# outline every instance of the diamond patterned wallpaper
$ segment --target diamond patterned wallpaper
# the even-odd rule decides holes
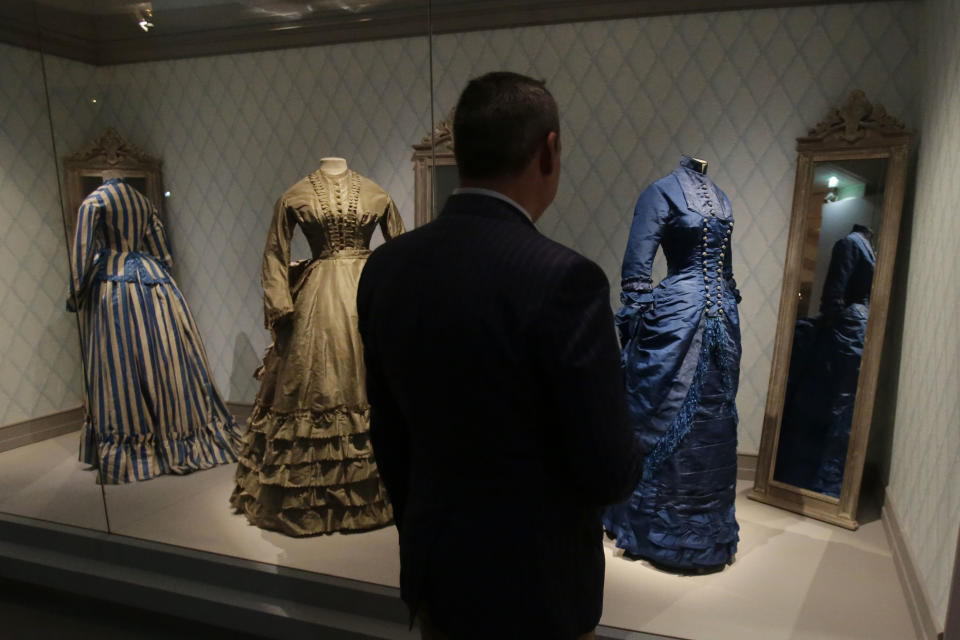
[[[64,303],[69,277],[68,264],[57,192],[55,159],[51,143],[39,54],[0,44],[0,220],[0,328],[0,425],[7,425],[80,406],[82,375],[76,324],[73,316],[65,312]]]
[[[894,114],[915,123],[917,81],[916,4],[895,2],[776,10],[741,11],[586,23],[445,35],[435,38],[436,114],[450,111],[465,79],[494,69],[507,69],[546,79],[560,106],[564,164],[561,187],[554,205],[539,222],[543,232],[597,260],[611,280],[614,306],[618,297],[619,272],[636,198],[648,184],[673,170],[683,152],[710,160],[710,174],[731,198],[736,214],[734,269],[742,292],[743,346],[742,376],[738,402],[741,418],[739,451],[749,454],[758,451],[779,300],[795,169],[794,141],[857,87]],[[661,258],[659,274],[666,274]]]
[[[793,141],[856,86],[912,122],[916,84],[916,4],[893,2],[808,8],[685,15],[443,35],[434,40],[435,113],[447,114],[467,77],[502,67],[546,78],[562,108],[565,155],[564,179],[556,203],[540,224],[544,232],[597,260],[616,284],[634,200],[647,184],[671,170],[683,151],[710,159],[712,175],[731,197],[737,210],[735,270],[743,292],[744,348],[741,388],[741,452],[757,451],[776,319],[794,171]],[[166,187],[173,193],[165,204],[177,262],[175,270],[200,326],[222,390],[232,401],[251,402],[257,387],[249,376],[269,338],[261,328],[260,256],[273,202],[286,187],[314,168],[322,155],[341,155],[393,194],[408,224],[412,223],[413,181],[409,147],[429,129],[427,41],[410,39],[120,66],[95,70],[88,80],[54,72],[54,117],[59,139],[85,139],[111,124],[143,148],[164,158]]]
[[[62,148],[73,150],[109,125],[146,151],[163,159],[164,185],[171,195],[163,204],[174,257],[174,273],[196,318],[221,391],[231,401],[252,403],[257,387],[252,375],[270,338],[263,328],[260,262],[274,203],[289,186],[318,167],[321,156],[344,156],[354,169],[383,186],[394,198],[408,227],[413,227],[412,145],[430,130],[428,44],[426,37],[97,68],[85,76],[72,74],[67,61],[52,60],[50,76],[54,123]],[[309,257],[307,244],[298,232],[294,257]]]
[[[671,170],[683,151],[710,159],[712,175],[731,197],[737,213],[734,267],[743,292],[744,350],[740,396],[742,452],[756,452],[768,379],[794,173],[793,141],[855,87],[929,133],[922,148],[904,345],[890,486],[911,547],[941,620],[945,611],[954,536],[960,516],[960,418],[957,317],[958,294],[948,277],[960,270],[954,238],[960,233],[952,205],[960,196],[951,171],[951,151],[960,144],[960,103],[960,0],[926,0],[929,56],[924,107],[919,106],[918,3],[896,2],[674,16],[444,35],[434,39],[436,114],[449,112],[465,79],[492,69],[511,69],[545,78],[561,104],[565,153],[564,179],[555,204],[541,222],[542,231],[598,260],[615,285],[635,199],[645,186]],[[285,188],[316,167],[321,156],[341,155],[392,193],[409,227],[413,216],[411,147],[430,127],[427,39],[408,39],[99,68],[51,57],[46,59],[57,153],[76,150],[110,124],[148,152],[162,157],[169,198],[164,204],[180,281],[202,332],[220,387],[230,401],[251,402],[257,388],[250,376],[268,340],[262,321],[259,263],[273,203]],[[61,304],[68,276],[54,182],[54,159],[45,118],[39,55],[0,44],[0,222],[0,404],[0,426],[79,405],[81,373],[75,326]],[[922,263],[932,253],[952,262]]]
[[[924,65],[922,118],[923,122],[912,233],[897,406],[889,487],[890,493],[904,528],[906,538],[942,629],[945,620],[960,511],[960,320],[957,315],[960,296],[955,277],[960,273],[960,220],[957,216],[960,187],[957,180],[956,153],[960,139],[960,0],[927,0],[923,44]]]

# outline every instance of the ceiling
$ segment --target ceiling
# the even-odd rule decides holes
[[[687,12],[835,3],[839,0],[591,0],[395,0],[96,0],[5,0],[0,3],[0,41],[98,65],[114,64],[398,37],[425,36],[431,32],[438,33]]]

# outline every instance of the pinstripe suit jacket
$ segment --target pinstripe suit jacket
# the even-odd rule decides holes
[[[375,457],[394,506],[400,538],[402,596],[414,614],[422,600],[436,626],[457,638],[505,637],[572,638],[595,627],[601,615],[604,567],[599,509],[628,495],[639,478],[641,459],[625,421],[625,398],[606,278],[596,264],[544,236],[514,207],[495,198],[464,193],[450,197],[438,220],[389,242],[372,253],[358,287],[358,313],[365,351]]]

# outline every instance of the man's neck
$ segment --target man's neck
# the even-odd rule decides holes
[[[461,179],[460,188],[474,188],[485,189],[497,192],[506,196],[522,207],[531,217],[535,222],[542,212],[530,191],[517,181],[505,180],[491,180]]]

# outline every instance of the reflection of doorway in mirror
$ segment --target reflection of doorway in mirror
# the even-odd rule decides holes
[[[805,248],[805,272],[801,282],[810,285],[798,310],[798,316],[812,315],[820,309],[822,294],[829,264],[835,244],[850,233],[855,225],[862,225],[877,233],[883,199],[883,190],[886,178],[886,160],[878,158],[817,163],[814,173],[814,188],[811,193],[808,215],[808,233]]]

